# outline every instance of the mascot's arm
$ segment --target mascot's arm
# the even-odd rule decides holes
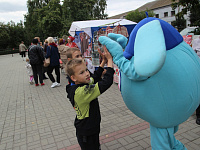
[[[165,39],[161,25],[159,21],[158,20],[154,20],[145,24],[138,29],[136,36],[134,41],[129,41],[129,45],[132,44],[131,42],[134,42],[134,47],[135,48],[129,49],[131,47],[126,46],[126,51],[128,48],[130,52],[134,50],[134,55],[131,60],[130,64],[125,63],[127,64],[122,63],[124,60],[122,62],[118,56],[116,56],[122,54],[122,50],[117,50],[120,48],[116,47],[116,43],[110,42],[108,41],[109,44],[105,45],[111,45],[110,49],[108,49],[111,53],[114,59],[113,60],[122,71],[131,79],[137,79],[141,80],[141,78],[139,77],[147,78],[152,76],[158,72],[162,67],[165,61],[166,55],[166,50]],[[127,43],[127,39],[121,35],[119,34],[115,34],[111,33],[107,35],[110,37],[108,38],[110,38],[121,45],[123,49]],[[128,75],[131,74],[131,76]],[[131,69],[130,71],[128,70]]]
[[[122,40],[119,40],[114,39],[114,37],[113,36],[111,40],[110,38],[104,36],[100,36],[102,37],[99,37],[99,42],[103,45],[105,45],[107,49],[108,49],[111,54],[113,58],[113,62],[119,67],[120,71],[122,71],[129,79],[134,80],[144,80],[148,78],[149,77],[143,77],[138,75],[135,71],[135,69],[133,61],[134,58],[130,59],[132,60],[128,60],[123,56],[123,52],[122,45],[124,48]],[[117,33],[116,36],[118,36]],[[117,41],[118,41],[119,42],[115,42]]]

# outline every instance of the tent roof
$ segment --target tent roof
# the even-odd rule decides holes
[[[133,25],[138,24],[129,20],[123,19],[108,19],[106,20],[96,20],[80,21],[76,21],[72,23],[69,31],[69,34],[73,36],[75,35],[75,31],[83,31],[87,33],[90,37],[92,37],[91,28],[92,27],[110,26],[116,26],[120,24],[121,25]]]

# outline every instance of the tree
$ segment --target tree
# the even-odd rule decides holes
[[[51,0],[47,5],[38,10],[39,14],[39,29],[42,34],[43,32],[43,36],[46,37],[53,36],[51,37],[59,36],[59,34],[62,29],[62,9],[60,4],[60,0]]]
[[[200,20],[200,1],[198,0],[182,0],[176,1],[178,0],[172,0],[173,4],[172,2],[172,8],[175,9],[181,7],[182,7],[182,11],[180,13],[183,15],[188,13],[189,12],[190,12],[190,16],[189,14],[191,24],[189,25],[192,26],[199,26]],[[196,34],[200,34],[200,33],[194,33]],[[200,29],[199,30],[200,32]]]
[[[150,10],[142,11],[140,12],[137,8],[137,10],[131,12],[127,14],[126,19],[133,21],[137,23],[141,21],[142,19],[146,18],[146,13],[144,12],[148,12],[148,16],[151,17],[155,16],[154,12]]]
[[[186,20],[184,18],[183,13],[180,12],[175,15],[176,20],[171,23],[173,27],[174,26],[179,32],[182,30],[186,27]]]
[[[0,34],[1,32],[0,37],[0,47],[4,49],[8,47],[9,43],[8,44],[9,38],[9,33],[8,26],[4,25],[1,21],[0,23]]]
[[[65,32],[66,30],[65,35],[68,30],[69,30],[70,26],[73,21],[79,21],[97,19],[103,19],[107,18],[108,15],[105,13],[106,5],[107,7],[106,0],[69,0],[64,0],[63,3],[62,7],[63,9],[63,22],[65,29],[64,27]]]
[[[28,13],[23,17],[25,17],[25,21],[24,23],[26,32],[26,36],[29,41],[32,42],[33,37],[37,35],[37,36],[41,36],[38,30],[38,20],[39,22],[38,17],[39,17],[38,10],[41,7],[37,4],[40,4],[41,6],[40,2],[39,2],[36,0],[28,0],[27,3]]]
[[[62,30],[62,10],[60,2],[60,0],[28,0],[27,2],[28,12],[25,16],[25,25],[27,38],[28,38],[30,42],[35,36],[39,36],[41,40],[42,41],[49,36],[57,36],[59,35],[59,31]]]
[[[24,29],[22,21],[21,22],[16,24],[12,21],[9,22],[5,25],[4,23],[0,23],[0,33],[1,31],[0,38],[0,47],[5,49],[8,48],[18,48],[18,44],[19,45],[21,41],[25,41],[26,42],[25,38],[24,34],[25,36],[25,29]]]

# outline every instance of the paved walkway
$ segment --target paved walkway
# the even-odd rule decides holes
[[[64,74],[61,74],[61,87],[51,88],[51,83],[49,79],[44,80],[45,86],[36,87],[28,83],[29,79],[25,69],[25,63],[19,55],[20,54],[14,54],[14,56],[10,55],[0,55],[0,71],[1,69],[0,78],[0,150],[78,150],[79,148],[75,135],[75,129],[73,125],[75,116],[75,112],[70,103],[66,97],[65,86],[67,82]],[[116,84],[113,84],[109,90],[99,97],[102,118],[100,139],[102,150],[151,150],[149,124],[136,116],[128,110],[123,101],[120,93]],[[176,134],[176,138],[180,140],[190,150],[200,150],[200,126],[196,125],[195,120],[195,115],[193,114],[187,121],[180,125],[179,131]]]

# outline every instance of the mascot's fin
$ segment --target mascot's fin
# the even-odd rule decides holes
[[[125,49],[128,39],[124,36],[120,34],[109,33],[108,36],[108,37],[117,42],[121,45],[123,49]]]
[[[165,40],[162,28],[159,20],[153,20],[139,28],[139,29],[136,35],[134,49],[134,60],[135,70],[138,75],[146,77],[149,77],[155,74],[160,70],[163,65],[165,61],[166,55],[166,51]]]

